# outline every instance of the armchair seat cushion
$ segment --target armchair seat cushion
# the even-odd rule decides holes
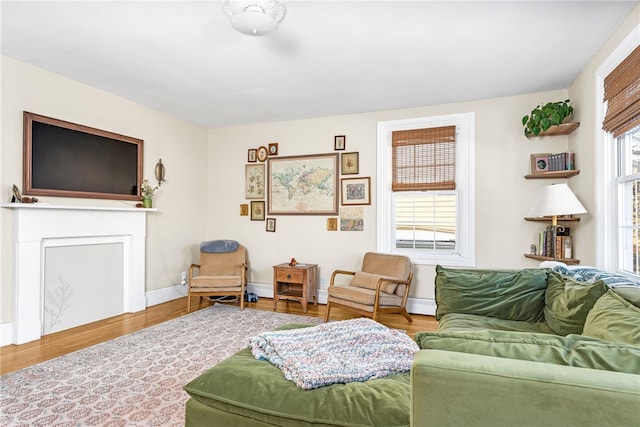
[[[371,289],[352,286],[333,286],[328,289],[329,297],[341,300],[341,303],[351,302],[356,304],[370,306],[373,308],[375,297],[375,290]],[[391,294],[381,291],[379,303],[380,306],[391,306],[398,307],[402,305],[402,298],[395,294]]]
[[[222,276],[213,275],[209,276],[198,276],[191,279],[190,287],[195,288],[219,288],[234,287],[237,292],[237,287],[240,287],[242,283],[242,279],[241,276]]]

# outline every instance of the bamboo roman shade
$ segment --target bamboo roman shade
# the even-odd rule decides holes
[[[604,101],[608,104],[605,118],[603,124],[603,129],[617,137],[632,129],[640,124],[640,45],[616,67],[604,80]]]
[[[392,131],[392,191],[449,190],[455,189],[455,157],[456,153],[455,140],[455,126],[440,127],[397,131]]]

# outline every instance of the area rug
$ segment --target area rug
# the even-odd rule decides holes
[[[238,307],[218,304],[167,322],[30,367],[0,377],[0,426],[184,426],[184,406],[189,397],[181,387],[205,370],[246,346],[250,337],[288,322],[321,323],[318,318],[250,309],[240,311]]]

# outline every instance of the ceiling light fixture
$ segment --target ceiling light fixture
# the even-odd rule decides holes
[[[283,19],[286,12],[285,4],[277,0],[225,0],[223,3],[223,8],[226,14],[230,17],[232,26],[238,31],[244,34],[255,36],[265,35],[275,30]]]

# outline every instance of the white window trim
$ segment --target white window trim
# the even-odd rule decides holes
[[[475,250],[475,113],[461,113],[457,114],[378,122],[377,131],[377,250],[381,252],[404,254],[410,256],[414,264],[433,265],[440,264],[452,266],[476,267]],[[391,135],[393,131],[456,125],[456,179],[458,195],[457,236],[464,236],[463,240],[458,238],[458,251],[454,254],[435,254],[417,250],[404,250],[393,247],[393,193],[391,189],[392,161]]]
[[[596,102],[595,153],[596,208],[595,219],[596,226],[595,233],[596,258],[595,266],[606,271],[619,272],[619,244],[617,222],[617,198],[616,169],[615,142],[610,133],[602,131],[601,124],[604,118],[604,106],[601,100],[604,98],[604,78],[630,54],[639,45],[640,35],[640,26],[637,26],[610,55],[596,71],[595,98]]]

